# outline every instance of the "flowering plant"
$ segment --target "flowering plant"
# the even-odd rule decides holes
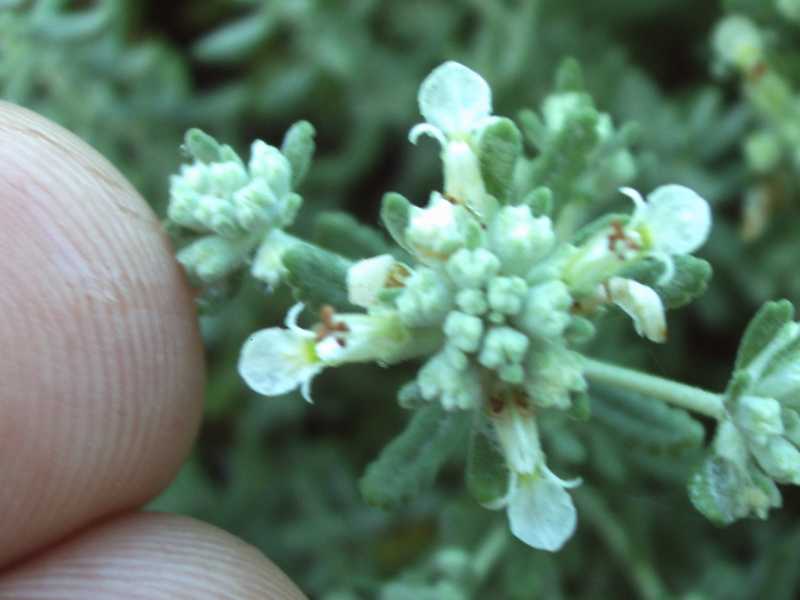
[[[284,232],[293,221],[302,200],[293,190],[307,170],[314,142],[310,125],[302,122],[290,130],[280,149],[256,141],[247,168],[232,149],[195,130],[187,134],[186,147],[195,161],[173,179],[169,216],[172,223],[204,235],[181,250],[177,256],[198,282],[214,287],[244,265],[271,288],[288,280],[299,300],[287,314],[285,326],[257,330],[242,347],[238,371],[252,390],[271,397],[299,389],[311,403],[313,379],[325,369],[361,361],[387,366],[410,360],[423,361],[415,378],[399,389],[400,404],[416,413],[409,428],[368,471],[361,488],[367,499],[382,505],[396,502],[387,491],[391,453],[401,446],[435,443],[457,447],[454,438],[465,440],[467,487],[478,502],[491,509],[505,508],[512,535],[533,548],[557,552],[574,533],[578,517],[569,490],[581,484],[580,479],[564,480],[551,470],[541,439],[542,426],[569,427],[569,420],[553,425],[547,415],[560,412],[575,419],[587,419],[596,387],[636,394],[643,411],[658,403],[672,404],[687,430],[697,426],[683,408],[720,421],[709,457],[690,482],[690,498],[711,519],[726,523],[748,515],[762,516],[781,499],[775,483],[800,483],[799,416],[791,401],[800,366],[796,340],[800,337],[788,303],[768,304],[748,329],[728,392],[716,394],[594,359],[584,348],[615,307],[628,315],[637,334],[651,342],[667,342],[667,310],[687,304],[704,291],[712,270],[707,262],[692,255],[709,237],[713,222],[708,202],[693,190],[677,183],[659,186],[644,197],[631,187],[619,187],[633,208],[620,214],[600,211],[572,196],[553,192],[543,171],[549,153],[526,156],[522,131],[512,120],[492,114],[491,88],[480,75],[457,62],[447,62],[434,69],[421,84],[417,101],[425,122],[412,127],[408,139],[416,144],[429,135],[440,147],[444,184],[419,208],[397,193],[386,194],[381,211],[382,223],[398,246],[354,262]],[[545,148],[581,119],[580,97],[561,94],[546,101],[542,120],[527,114],[528,135]],[[471,434],[424,441],[419,433],[466,417]],[[591,133],[600,138],[616,135],[608,119],[592,122]],[[316,324],[306,329],[298,322],[306,314],[317,314]],[[624,183],[624,167],[616,175]]]

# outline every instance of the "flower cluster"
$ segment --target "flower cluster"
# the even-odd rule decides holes
[[[718,428],[709,459],[693,479],[691,487],[694,503],[713,520],[725,523],[750,515],[765,518],[769,509],[781,505],[781,495],[775,483],[800,485],[800,324],[792,321],[793,306],[787,301],[766,304],[752,322],[742,342],[735,372],[725,398],[726,413]]]
[[[282,151],[259,140],[252,144],[249,163],[245,163],[230,146],[221,145],[200,130],[190,130],[186,135],[185,148],[194,161],[182,167],[179,174],[172,177],[168,217],[172,224],[201,236],[180,250],[177,257],[194,281],[201,285],[215,284],[252,259],[251,274],[271,287],[279,283],[284,273],[281,257],[284,250],[294,243],[294,239],[281,231],[293,222],[302,202],[301,197],[292,190],[302,175]],[[299,137],[310,138],[309,124],[299,123],[286,137],[297,144]]]
[[[358,360],[389,364],[415,357],[427,357],[412,387],[423,402],[437,402],[448,411],[483,411],[492,425],[490,435],[501,450],[510,476],[507,494],[493,505],[506,507],[513,534],[533,547],[556,551],[571,536],[576,524],[575,506],[565,489],[577,483],[561,481],[547,466],[537,430],[536,411],[543,409],[569,409],[575,396],[587,391],[582,356],[574,346],[593,332],[592,319],[614,304],[630,315],[639,334],[659,343],[666,338],[665,308],[657,290],[623,275],[626,268],[649,257],[665,265],[659,283],[669,282],[675,275],[674,257],[694,252],[707,238],[712,220],[707,202],[691,190],[675,184],[658,188],[645,199],[632,189],[621,190],[635,202],[632,214],[599,220],[568,239],[561,239],[553,216],[511,193],[500,199],[488,190],[513,187],[513,169],[493,168],[498,131],[511,141],[520,134],[509,120],[493,116],[490,87],[477,73],[451,61],[435,69],[420,87],[419,104],[426,121],[410,130],[413,143],[424,133],[439,141],[444,168],[444,190],[432,193],[425,208],[415,207],[395,195],[394,214],[399,216],[389,228],[399,245],[413,258],[408,265],[387,254],[356,262],[346,274],[349,302],[366,310],[362,313],[338,313],[326,307],[313,331],[296,325],[302,304],[291,310],[285,328],[271,328],[255,333],[243,347],[239,372],[258,393],[275,396],[299,387],[309,400],[311,379],[324,368]],[[488,178],[504,171],[509,179],[503,187]]]

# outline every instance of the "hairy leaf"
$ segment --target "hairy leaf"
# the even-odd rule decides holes
[[[719,456],[711,455],[703,462],[699,468],[691,477],[688,484],[689,498],[697,510],[714,523],[720,525],[727,525],[748,514],[748,509],[746,504],[742,499],[741,491],[746,483],[746,473],[729,461]]]
[[[498,502],[507,495],[509,483],[509,472],[504,458],[496,446],[486,435],[479,423],[475,423],[472,427],[468,452],[465,477],[467,488],[476,501],[483,505],[491,505]]]
[[[336,212],[322,212],[317,218],[314,230],[314,241],[324,247],[349,258],[358,259],[387,253],[390,249],[382,233],[373,227],[359,223],[357,219],[346,213]]]
[[[641,395],[600,386],[593,385],[590,391],[592,401],[591,406],[593,418],[613,430],[621,439],[653,452],[676,452],[701,445],[704,439],[704,429],[702,424],[693,418],[684,410],[670,407],[658,400]]]
[[[307,121],[298,121],[292,125],[286,133],[282,142],[281,151],[290,163],[292,171],[292,180],[294,188],[298,187],[304,179],[310,167],[315,150],[315,128]]]
[[[735,365],[735,369],[744,369],[771,343],[782,327],[791,321],[794,315],[794,308],[791,302],[787,300],[766,302],[749,323],[740,343]]]
[[[341,310],[351,310],[355,308],[348,302],[346,279],[350,261],[334,253],[306,244],[302,243],[293,246],[284,253],[282,259],[288,273],[287,280],[292,289],[297,300],[306,303],[314,310],[324,305],[330,305]]]
[[[229,61],[236,61],[245,57],[263,42],[266,37],[272,23],[263,12],[258,12],[225,25],[200,39],[193,47],[193,52],[200,60],[216,62]]]
[[[463,442],[465,431],[466,415],[462,413],[447,413],[439,405],[432,405],[416,411],[405,430],[394,439],[368,467],[359,484],[363,497],[371,504],[386,508],[394,508],[417,496],[420,492],[432,484],[439,470],[452,454]]]
[[[633,279],[645,285],[652,287],[658,294],[667,308],[673,309],[685,306],[704,293],[712,276],[712,269],[710,264],[705,260],[689,255],[678,255],[672,257],[675,271],[670,280],[660,285],[659,280],[667,267],[663,262],[652,258],[641,260],[623,271],[620,276]]]
[[[410,202],[400,194],[393,192],[389,192],[383,196],[381,208],[381,220],[396,243],[403,248],[407,250],[407,244],[405,238],[405,231],[409,222],[412,206]]]
[[[501,201],[506,201],[510,191],[516,163],[522,152],[522,137],[518,127],[509,119],[503,118],[495,121],[483,130],[479,143],[479,155],[481,174],[487,190],[491,194]]]

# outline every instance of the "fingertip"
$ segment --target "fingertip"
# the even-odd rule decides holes
[[[202,407],[203,366],[202,351],[191,295],[155,215],[127,181],[106,160],[72,134],[30,111],[0,102],[0,332],[0,380],[5,384],[0,399],[0,464],[4,480],[0,490],[0,564],[13,560],[98,518],[142,504],[168,484],[187,453],[197,429]]]
[[[255,548],[217,528],[188,518],[162,514],[143,513],[120,518],[99,526],[20,566],[0,578],[0,598],[35,600],[59,597],[88,598],[95,600],[176,600],[180,599],[195,600],[299,600],[306,598],[284,573]]]

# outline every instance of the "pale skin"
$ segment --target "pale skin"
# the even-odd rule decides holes
[[[157,219],[137,192],[111,165],[79,139],[38,115],[0,102],[0,599],[7,600],[299,599],[305,597],[281,571],[254,548],[215,527],[183,517],[143,512],[139,509],[172,481],[192,445],[201,416],[204,375],[202,349],[191,295]]]

